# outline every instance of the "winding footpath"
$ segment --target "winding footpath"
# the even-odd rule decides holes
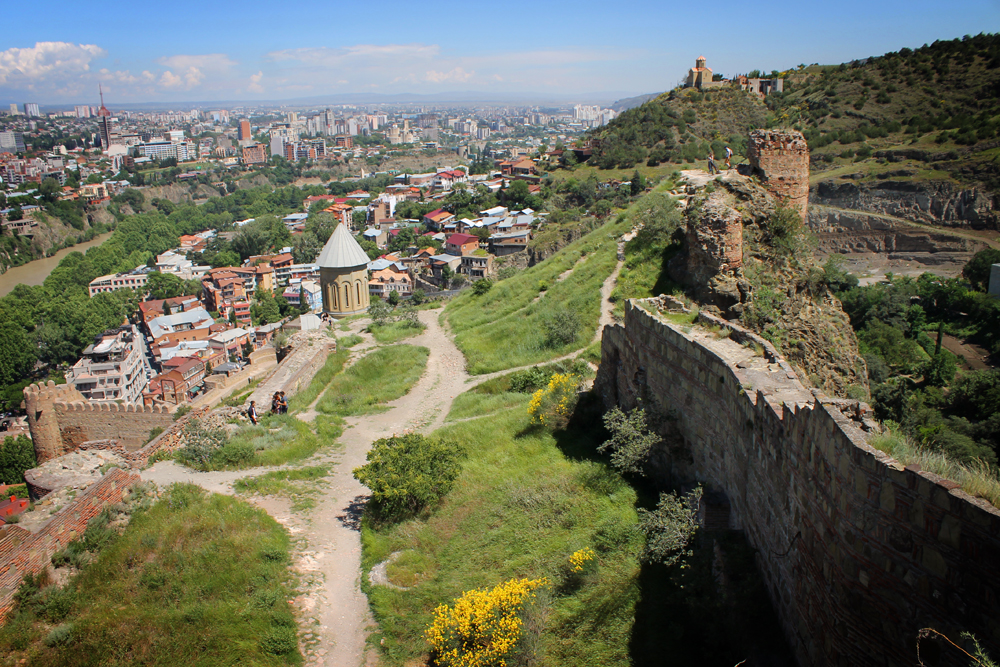
[[[353,469],[364,464],[372,441],[407,431],[429,433],[443,426],[454,398],[482,381],[517,369],[471,378],[465,371],[464,357],[439,322],[439,310],[420,311],[420,321],[428,327],[420,334],[404,342],[428,348],[429,354],[425,373],[405,396],[387,404],[388,410],[373,416],[348,417],[338,448],[325,450],[299,465],[331,465],[331,471],[313,510],[293,514],[289,500],[275,496],[251,497],[251,501],[268,512],[288,529],[295,543],[295,568],[302,580],[302,595],[295,601],[302,620],[303,652],[309,666],[350,667],[377,665],[378,648],[368,646],[367,639],[374,626],[366,596],[361,589],[361,545],[359,522],[368,491],[352,476]],[[276,468],[257,468],[243,471],[197,472],[165,460],[142,472],[142,478],[162,485],[177,482],[193,483],[216,493],[233,494],[233,483],[242,477],[255,476]],[[601,317],[595,339],[599,339],[604,325],[612,322],[612,305],[608,299],[622,265],[621,261],[602,287]],[[353,350],[352,363],[375,346],[370,336],[361,332],[368,320],[350,322],[351,333],[360,334],[365,341]],[[298,417],[310,422],[321,396]],[[580,355],[581,350],[560,359],[570,359]]]

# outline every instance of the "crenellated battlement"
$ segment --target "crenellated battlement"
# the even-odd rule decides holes
[[[57,401],[52,404],[56,411],[62,413],[72,413],[76,412],[87,413],[101,412],[116,413],[147,414],[158,414],[171,413],[170,407],[162,405],[145,406],[147,405],[121,404],[113,402],[79,401],[68,402],[62,401]]]

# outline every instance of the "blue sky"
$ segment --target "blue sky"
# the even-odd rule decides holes
[[[222,2],[183,0],[162,3],[110,0],[89,4],[57,0],[40,7],[29,3],[11,3],[4,9],[5,37],[0,46],[0,101],[51,104],[96,103],[98,82],[104,86],[109,102],[129,103],[163,101],[276,100],[340,93],[434,93],[460,91],[565,96],[608,92],[619,95],[665,91],[678,83],[697,55],[705,55],[711,68],[728,76],[753,69],[783,69],[802,63],[835,63],[960,36],[1000,30],[1000,0],[909,1],[771,2],[561,1],[483,3],[439,2],[262,1]]]

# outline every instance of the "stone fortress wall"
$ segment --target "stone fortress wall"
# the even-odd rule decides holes
[[[974,632],[996,654],[1000,653],[1000,512],[989,503],[966,494],[953,482],[911,466],[905,467],[868,445],[866,429],[875,428],[863,403],[829,399],[817,390],[807,390],[771,344],[737,325],[703,314],[702,322],[732,331],[725,339],[695,327],[681,327],[645,310],[658,311],[660,299],[627,302],[624,324],[605,327],[596,387],[608,407],[634,408],[640,401],[653,415],[664,419],[674,437],[653,461],[661,482],[698,481],[709,491],[724,493],[730,506],[729,525],[742,531],[758,553],[758,565],[793,651],[801,665],[913,665],[918,630],[931,626],[957,641],[960,630]],[[941,664],[965,664],[957,656],[943,655]]]
[[[86,441],[114,439],[128,450],[136,450],[149,440],[151,431],[157,428],[166,430],[173,422],[173,414],[167,406],[120,405],[116,403],[88,401],[71,386],[55,384],[50,380],[47,385],[33,384],[24,389],[25,405],[37,459],[41,463],[74,450]]]

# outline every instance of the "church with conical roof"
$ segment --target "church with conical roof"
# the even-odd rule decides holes
[[[320,280],[324,312],[336,317],[343,317],[368,311],[369,303],[367,268],[369,258],[358,242],[353,237],[342,222],[337,227],[325,245],[316,262],[320,269]]]

